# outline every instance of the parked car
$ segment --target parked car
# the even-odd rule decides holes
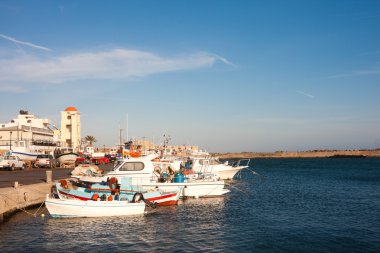
[[[106,157],[92,157],[90,160],[90,162],[96,165],[108,164],[110,162],[108,158]]]
[[[52,155],[44,154],[40,154],[42,155],[38,155],[34,163],[34,166],[37,168],[45,167],[50,168],[55,168],[57,165],[57,159],[54,159]]]
[[[3,158],[0,162],[0,169],[7,169],[13,171],[16,169],[19,169],[24,170],[25,168],[25,163],[17,156],[11,155],[7,155],[3,157]]]
[[[104,156],[107,157],[110,163],[114,163],[116,160],[116,155],[115,155],[108,154]]]
[[[77,166],[81,164],[90,164],[90,158],[86,157],[78,157],[75,162],[75,166]]]

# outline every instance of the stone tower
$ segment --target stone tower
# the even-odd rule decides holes
[[[81,129],[80,114],[76,107],[68,107],[63,111],[61,113],[61,142],[62,142],[64,146],[71,147],[75,150],[73,151],[79,151],[79,150],[81,143]]]

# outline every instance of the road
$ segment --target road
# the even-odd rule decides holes
[[[30,168],[23,171],[15,170],[17,171],[6,171],[0,170],[0,188],[9,187],[13,187],[16,180],[20,185],[25,185],[46,182],[46,170],[48,169],[42,168]],[[50,170],[52,170],[52,174],[53,180],[65,179],[70,177],[70,172],[74,169],[62,168],[55,168]],[[108,164],[106,165],[99,165],[99,168],[103,169],[106,172],[111,170],[113,164]]]

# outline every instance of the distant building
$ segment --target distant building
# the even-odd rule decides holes
[[[17,118],[13,119],[8,123],[0,123],[0,150],[10,150],[17,147],[27,147],[40,150],[48,150],[58,145],[56,141],[58,139],[56,130],[57,128],[53,125],[52,125],[48,119],[39,118],[25,110],[20,110]]]
[[[137,149],[138,145],[143,153],[148,153],[155,150],[158,152],[162,152],[166,155],[174,155],[185,156],[190,154],[197,153],[201,151],[198,146],[188,145],[168,145],[164,147],[164,146],[160,145],[156,145],[151,141],[147,140],[135,139],[134,141],[133,139],[133,144]]]
[[[61,142],[62,142],[64,146],[71,147],[75,150],[77,151],[80,149],[81,143],[81,127],[80,114],[76,107],[68,107],[63,111],[61,113],[61,129],[60,133],[61,137]]]

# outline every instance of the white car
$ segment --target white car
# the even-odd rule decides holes
[[[21,160],[20,160],[18,156],[10,155],[6,155],[0,161],[0,169],[7,169],[12,171],[16,169],[16,168],[19,169],[24,170],[25,168],[25,163]]]
[[[37,157],[34,163],[34,167],[39,168],[45,167],[50,168],[55,168],[57,165],[57,160],[52,157],[54,156],[46,154],[40,154],[42,155],[37,155]]]

